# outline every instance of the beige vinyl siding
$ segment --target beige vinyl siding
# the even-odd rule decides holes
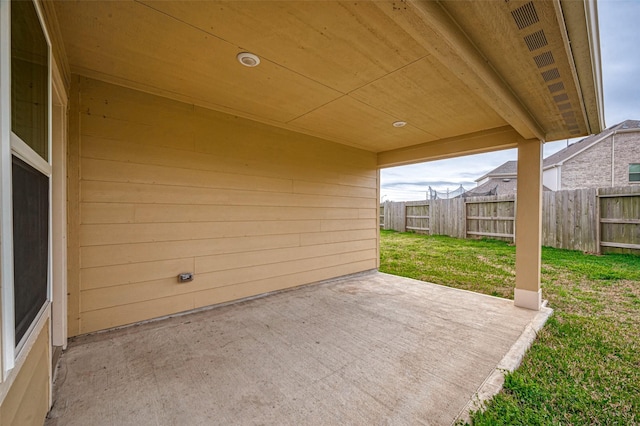
[[[71,136],[79,138],[78,150],[70,149],[70,161],[79,173],[79,185],[73,182],[74,170],[70,170],[70,213],[80,225],[70,254],[79,260],[70,275],[70,303],[70,334],[85,333],[371,269],[377,266],[377,174],[375,154],[87,78],[73,76]],[[180,284],[175,277],[182,272],[195,272],[194,282]]]
[[[50,363],[49,332],[48,319],[36,339],[10,388],[0,405],[0,425],[41,426],[49,409],[49,367]]]

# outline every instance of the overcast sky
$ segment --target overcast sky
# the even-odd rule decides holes
[[[604,111],[606,128],[627,119],[640,119],[640,0],[598,0],[598,7],[604,93]],[[381,170],[381,200],[392,200],[396,201],[425,199],[428,185],[440,191],[448,189],[452,190],[462,185],[467,189],[477,186],[474,180],[506,161],[517,159],[517,151],[513,149],[503,151],[419,164],[385,169]],[[567,140],[545,143],[544,152],[545,157],[567,146]]]

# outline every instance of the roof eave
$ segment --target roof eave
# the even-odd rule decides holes
[[[504,173],[502,174],[487,174],[475,180],[475,182],[478,182],[484,179],[490,179],[494,178],[498,179],[509,178],[513,179],[517,178],[517,173]]]
[[[583,110],[588,127],[588,134],[598,134],[605,128],[604,119],[603,89],[597,5],[595,0],[574,1],[570,0],[558,0],[560,3],[570,44],[569,48],[574,64],[577,78],[583,102]]]

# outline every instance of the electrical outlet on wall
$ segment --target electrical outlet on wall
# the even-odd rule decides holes
[[[194,274],[192,273],[180,273],[178,276],[178,282],[182,283],[187,282],[193,281],[194,277]]]

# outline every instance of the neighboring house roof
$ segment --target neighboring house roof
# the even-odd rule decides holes
[[[544,159],[543,168],[545,169],[562,164],[566,161],[572,158],[588,148],[617,132],[622,131],[631,131],[635,130],[640,131],[640,120],[627,120],[606,129],[602,132],[585,138],[555,153]]]
[[[479,182],[485,179],[489,179],[487,181],[470,190],[465,193],[466,197],[477,195],[486,195],[491,192],[500,195],[512,194],[516,193],[517,187],[517,160],[512,160],[506,162],[477,179],[476,182]],[[551,191],[551,189],[543,185],[543,191]]]
[[[500,177],[500,178],[512,176],[514,177],[517,176],[517,163],[516,159],[511,161],[508,161],[487,173],[481,177],[475,180],[477,182],[481,181],[487,178]]]
[[[490,178],[488,181],[468,191],[467,192],[467,196],[479,195],[483,195],[486,193],[495,189],[495,193],[499,195],[511,194],[516,192],[517,182],[517,178]]]
[[[507,178],[504,177],[500,178],[496,178],[492,177],[486,182],[466,192],[465,195],[467,197],[487,195],[488,192],[493,192],[497,195],[502,195],[515,194],[517,191],[517,177]],[[543,185],[543,191],[551,191],[551,189]]]
[[[618,132],[631,132],[636,131],[640,132],[640,120],[626,120],[604,130],[603,132],[585,138],[551,155],[543,160],[543,168],[547,169],[561,164],[597,143]],[[469,191],[475,193],[487,192],[497,186],[499,195],[511,192],[515,192],[517,172],[517,160],[511,160],[506,162],[477,179],[474,181],[479,182],[485,179],[489,180]],[[504,182],[503,179],[510,179],[510,182]],[[551,189],[544,187],[544,191]]]

